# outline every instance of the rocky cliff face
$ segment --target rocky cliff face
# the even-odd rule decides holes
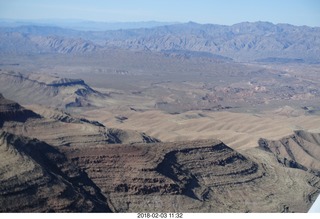
[[[27,119],[32,118],[40,118],[41,116],[37,114],[30,110],[25,109],[15,102],[5,99],[1,93],[0,94],[0,127],[2,126],[4,122],[9,121],[25,122]]]
[[[108,212],[110,210],[99,190],[91,180],[78,168],[67,160],[64,155],[54,148],[46,143],[21,137],[6,132],[0,131],[0,161],[0,212],[84,212],[99,211]]]

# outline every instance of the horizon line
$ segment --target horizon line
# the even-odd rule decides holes
[[[203,22],[191,21],[193,20],[183,22],[179,21],[165,21],[153,20],[121,21],[104,21],[90,20],[74,18],[55,18],[33,19],[26,19],[4,18],[0,18],[1,23],[2,22],[30,22],[42,24],[46,24],[46,22],[58,22],[75,23],[86,22],[90,23],[111,24],[118,24],[116,23],[122,24],[129,23],[127,24],[144,23],[162,23],[171,25],[178,24],[184,24],[193,23],[203,25],[211,25],[209,24],[216,25],[227,26],[231,26],[243,23],[269,23],[275,25],[287,24],[289,25],[301,27],[305,26],[310,27],[320,27],[320,26],[300,25],[298,25],[290,23],[283,23],[285,22],[276,23],[269,21],[262,20],[252,21],[240,21],[236,23],[230,24],[226,24],[207,22]]]

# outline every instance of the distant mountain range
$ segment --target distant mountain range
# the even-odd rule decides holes
[[[104,22],[90,21],[74,19],[56,19],[34,20],[20,20],[4,19],[0,19],[0,26],[11,27],[28,26],[32,25],[37,26],[45,26],[58,27],[76,30],[85,31],[102,31],[111,30],[128,29],[145,28],[149,28],[166,25],[177,24],[177,22],[162,22],[154,21],[132,22]]]
[[[95,31],[83,31],[59,27],[39,25],[9,26],[2,25],[0,28],[0,53],[4,54],[9,53],[22,53],[26,54],[39,53],[82,53],[100,51],[108,49],[124,49],[142,51],[160,52],[168,55],[173,54],[186,55],[187,57],[200,56],[219,58],[226,60],[231,60],[245,62],[257,61],[262,62],[293,62],[320,63],[320,27],[296,26],[285,24],[274,24],[267,22],[241,23],[230,26],[207,24],[199,24],[190,22],[182,24],[175,24],[145,28],[129,29],[121,29],[121,25],[119,30]]]

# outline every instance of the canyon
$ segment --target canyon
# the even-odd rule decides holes
[[[0,212],[307,212],[320,193],[320,123],[319,36],[319,28],[301,27],[285,24],[273,24],[266,22],[242,23],[230,26],[190,24],[167,24],[134,29],[95,31],[87,31],[48,26],[1,26],[0,34]]]

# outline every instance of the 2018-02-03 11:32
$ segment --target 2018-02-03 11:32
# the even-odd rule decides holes
[[[137,218],[183,218],[183,213],[137,213]]]

